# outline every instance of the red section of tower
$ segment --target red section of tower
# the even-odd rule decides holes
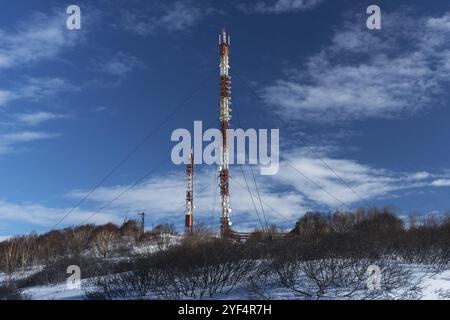
[[[221,205],[221,237],[228,236],[231,230],[231,222],[230,218],[231,212],[230,200],[229,183],[230,174],[229,169],[229,150],[227,138],[227,130],[230,126],[231,114],[231,78],[229,75],[229,54],[230,38],[224,29],[219,36],[220,62],[220,98],[219,109],[220,129],[222,133],[221,165],[219,175],[220,181]]]
[[[193,216],[194,204],[193,200],[194,182],[194,159],[192,151],[189,152],[188,162],[186,166],[187,188],[186,195],[186,201],[185,224],[186,233],[191,233],[193,228]]]

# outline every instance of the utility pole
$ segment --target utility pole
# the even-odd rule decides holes
[[[188,162],[186,166],[186,180],[187,184],[186,197],[185,225],[185,231],[186,235],[192,233],[193,229],[193,222],[194,200],[194,159],[192,149],[191,149],[188,156]]]
[[[140,226],[141,228],[141,233],[144,234],[145,232],[145,213],[143,210],[142,212],[138,214],[141,218]]]
[[[229,169],[229,148],[227,138],[227,130],[230,126],[231,114],[231,78],[229,75],[230,64],[229,66],[229,53],[230,39],[224,28],[219,36],[220,62],[220,95],[219,112],[220,128],[222,135],[221,164],[219,172],[221,199],[221,229],[220,231],[221,237],[226,237],[229,233],[231,226],[231,218],[230,220],[231,211],[229,187],[229,180],[230,176]]]

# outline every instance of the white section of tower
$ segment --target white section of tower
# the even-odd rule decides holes
[[[229,190],[229,148],[226,133],[229,126],[229,122],[231,119],[231,92],[230,88],[231,88],[229,72],[230,67],[229,62],[229,48],[230,38],[224,29],[219,37],[220,53],[220,63],[219,67],[220,73],[221,86],[219,118],[221,125],[221,131],[224,136],[222,140],[220,178],[221,195],[222,199],[221,207],[222,229],[222,233],[226,232],[231,224],[230,216],[231,212],[231,208]]]
[[[186,181],[187,185],[186,192],[186,203],[185,220],[185,224],[186,232],[188,233],[192,232],[193,225],[194,197],[194,163],[192,150],[190,150],[188,157],[188,162],[186,168]]]
[[[193,173],[191,170],[191,172],[187,174],[187,193],[191,195],[187,197],[186,206],[186,215],[192,215],[193,211],[193,196],[194,180]],[[189,156],[189,166],[190,164],[191,166],[193,154],[192,156],[192,151],[190,151]]]

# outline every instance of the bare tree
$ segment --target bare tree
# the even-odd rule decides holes
[[[94,232],[92,244],[92,248],[95,256],[103,258],[107,258],[113,246],[114,242],[118,237],[118,231],[116,226],[111,224],[107,224],[99,228]]]
[[[65,233],[67,252],[66,256],[70,258],[71,257],[79,257],[83,251],[88,249],[90,244],[94,228],[94,226],[90,225],[85,225],[75,228],[71,228],[65,229]]]
[[[9,239],[9,240],[2,243],[1,248],[1,252],[0,257],[2,257],[2,263],[6,272],[9,273],[13,272],[17,266],[19,258],[20,252],[20,238],[16,237],[15,238]]]

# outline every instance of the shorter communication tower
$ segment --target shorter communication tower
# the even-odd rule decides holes
[[[186,200],[185,223],[185,230],[186,234],[192,233],[193,225],[193,218],[194,204],[193,200],[194,184],[194,159],[192,150],[190,150],[188,158],[188,162],[186,166],[187,187],[186,196]]]
[[[143,210],[142,212],[138,214],[141,218],[140,225],[141,233],[144,234],[145,232],[145,213]]]

